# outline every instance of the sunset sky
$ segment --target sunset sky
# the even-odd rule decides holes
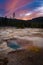
[[[43,16],[43,0],[0,0],[0,16],[3,17],[7,16],[9,18],[13,18],[13,14],[15,11],[15,18],[20,19],[27,20],[31,20],[29,19],[35,18],[41,16]]]

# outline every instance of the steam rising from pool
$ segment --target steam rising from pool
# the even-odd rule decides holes
[[[31,44],[34,46],[43,47],[43,29],[40,29],[36,28],[38,29],[33,28],[29,28],[21,29],[17,29],[9,27],[10,28],[6,27],[4,28],[0,28],[0,41],[4,41],[2,40],[8,40],[12,39],[10,38],[15,39],[15,38],[21,40],[25,40],[32,41]],[[5,49],[8,48],[9,48],[9,47],[14,49],[21,48],[21,44],[20,46],[19,43],[18,44],[17,39],[16,41],[15,40],[8,42],[8,45],[7,42],[6,42],[5,46],[7,44],[7,47],[5,48],[3,45],[3,43],[1,44],[2,43],[0,42],[0,45],[4,48],[2,49],[6,48]],[[0,51],[1,50],[1,46],[0,47]],[[26,45],[28,46],[27,43]],[[23,42],[23,44],[24,44],[24,43]],[[30,43],[29,43],[29,44],[30,44]]]

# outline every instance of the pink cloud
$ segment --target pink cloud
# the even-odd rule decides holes
[[[17,11],[17,9],[18,9],[33,1],[35,0],[9,0],[9,2],[6,2],[5,6],[6,4],[5,9],[6,11],[5,16],[8,16],[9,17],[13,15],[13,12],[16,12],[16,18],[19,19],[26,20],[30,20],[31,19],[39,16],[42,15],[40,11],[36,11],[40,9],[37,9],[31,13],[30,13],[29,9],[27,10],[21,10]],[[41,11],[42,11],[42,10],[41,9]],[[22,17],[22,15],[23,15],[23,16]],[[27,16],[26,17],[26,15],[27,15]]]
[[[15,10],[19,8],[32,1],[33,0],[9,0],[11,1],[7,2],[5,8],[7,13],[4,15],[6,15],[10,16]]]

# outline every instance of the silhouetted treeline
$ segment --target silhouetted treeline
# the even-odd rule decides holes
[[[19,28],[23,28],[27,27],[32,28],[43,28],[43,17],[36,18],[31,20],[27,20],[27,21],[15,19],[11,19],[0,17],[0,26],[13,26]]]

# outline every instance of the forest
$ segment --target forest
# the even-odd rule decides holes
[[[13,19],[4,17],[0,17],[0,27],[3,26],[10,26],[18,28],[26,28],[24,27],[29,28],[43,28],[43,17],[33,18],[35,19],[29,20],[25,20]]]

